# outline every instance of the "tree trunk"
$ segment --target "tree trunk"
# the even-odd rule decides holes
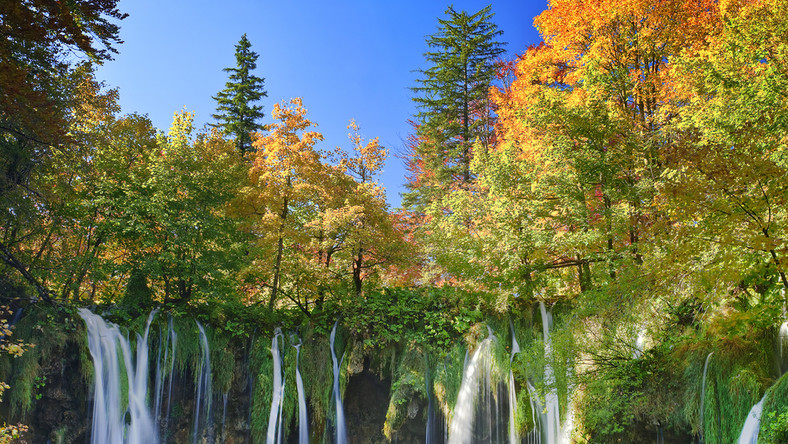
[[[281,263],[283,254],[284,232],[286,219],[288,215],[288,198],[286,195],[283,200],[283,207],[280,216],[280,222],[278,242],[277,249],[277,253],[274,266],[274,273],[272,285],[271,296],[269,301],[268,308],[272,310],[274,308],[275,302],[278,296],[278,292],[281,269]]]

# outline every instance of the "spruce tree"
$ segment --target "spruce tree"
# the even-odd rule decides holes
[[[427,38],[429,51],[424,54],[430,68],[417,71],[422,75],[417,86],[410,89],[415,93],[414,101],[419,109],[414,122],[416,134],[410,147],[409,168],[421,177],[412,178],[408,185],[409,191],[403,195],[405,206],[418,211],[438,198],[450,188],[467,188],[474,179],[470,168],[473,144],[479,142],[486,147],[492,133],[492,115],[488,99],[488,91],[497,71],[496,60],[504,52],[503,43],[496,40],[502,33],[492,21],[491,5],[475,13],[457,12],[450,6],[446,12],[446,18],[439,20],[438,31]]]
[[[251,132],[262,129],[262,125],[257,122],[264,117],[262,106],[252,104],[267,96],[267,92],[264,89],[264,80],[250,73],[256,69],[257,53],[251,50],[251,45],[245,33],[236,46],[236,67],[224,68],[223,71],[230,73],[229,79],[224,90],[212,98],[218,102],[217,113],[212,115],[218,122],[217,126],[221,127],[224,133],[234,136],[236,147],[242,154],[252,150]]]

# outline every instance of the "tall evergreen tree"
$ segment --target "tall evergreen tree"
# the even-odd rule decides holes
[[[262,106],[252,104],[267,96],[267,92],[264,89],[264,79],[250,73],[256,69],[257,53],[251,50],[251,45],[245,33],[236,46],[236,67],[222,69],[231,74],[224,90],[212,98],[218,102],[217,113],[212,115],[219,123],[215,125],[222,128],[224,133],[234,136],[236,147],[242,154],[252,149],[251,132],[262,129],[262,125],[257,122],[264,117]]]
[[[410,191],[403,196],[406,207],[421,207],[435,200],[434,194],[455,185],[465,189],[472,182],[473,176],[470,167],[473,144],[478,140],[485,147],[492,135],[492,117],[488,99],[488,91],[497,70],[495,61],[504,52],[503,43],[496,40],[502,33],[492,21],[491,5],[473,14],[464,11],[456,12],[451,6],[446,10],[447,18],[439,19],[438,31],[427,38],[429,49],[424,55],[430,67],[419,71],[421,76],[416,87],[411,88],[416,95],[413,99],[419,109],[415,124],[417,134],[412,145],[409,159],[411,170],[418,170],[422,176],[408,184]]]

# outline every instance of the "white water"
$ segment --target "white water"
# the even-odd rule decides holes
[[[339,383],[339,365],[334,347],[335,337],[338,321],[337,321],[332,330],[330,336],[330,345],[333,367],[333,392],[336,409],[335,433],[336,437],[335,444],[347,444],[347,439],[345,421]]]
[[[281,441],[282,433],[281,429],[282,403],[284,391],[284,379],[282,374],[280,353],[278,345],[278,338],[282,335],[281,330],[277,328],[272,339],[271,351],[273,362],[273,378],[272,397],[266,441],[267,444],[279,444]]]
[[[760,425],[760,419],[765,395],[758,403],[753,406],[749,413],[737,442],[739,444],[757,444]]]
[[[121,334],[117,325],[105,322],[101,317],[81,307],[78,312],[85,322],[88,330],[88,345],[94,364],[95,375],[93,421],[91,433],[91,444],[158,444],[158,436],[149,409],[146,404],[148,375],[148,350],[147,341],[149,329],[155,310],[149,315],[143,337],[137,334],[137,346],[135,360],[132,360],[129,340]],[[128,403],[125,407],[121,405],[120,363],[118,358],[122,355],[128,383]],[[131,421],[126,425],[126,412]]]
[[[309,444],[309,438],[307,408],[305,399],[305,395],[302,378],[300,372],[299,362],[300,356],[300,349],[301,343],[294,346],[297,352],[296,359],[296,383],[298,396],[299,414],[299,444]]]
[[[194,415],[194,424],[193,443],[196,444],[201,440],[203,430],[207,427],[210,434],[210,424],[212,399],[211,378],[210,351],[205,330],[200,322],[196,321],[200,333],[201,351],[202,360],[197,383],[197,389]],[[202,410],[204,413],[204,422],[202,428],[200,427]]]
[[[173,377],[174,373],[175,355],[177,343],[177,335],[173,327],[173,321],[171,316],[168,321],[168,327],[170,334],[170,340],[172,352],[172,357],[170,363],[170,368],[168,384],[167,406],[163,426],[163,430],[167,430],[169,425],[169,419],[171,407],[172,387]]]
[[[509,440],[510,444],[516,444],[520,442],[520,438],[515,424],[517,405],[515,384],[513,372],[510,368],[509,381],[509,391],[508,395],[509,405]],[[517,341],[513,324],[510,321],[510,326],[512,341],[512,347],[510,361],[510,367],[515,355],[520,352],[520,347]]]
[[[705,393],[707,373],[709,362],[713,352],[710,352],[707,356],[705,360],[702,379],[700,406],[699,414],[700,418],[700,424],[699,428],[700,432],[701,442],[703,442],[705,434],[704,414],[705,414],[704,406],[705,402]]]
[[[541,444],[541,434],[537,420],[536,412],[541,412],[543,408],[540,403],[535,389],[530,381],[526,381],[529,395],[530,404],[532,415],[533,430],[528,435],[527,440],[528,444]]]
[[[491,331],[487,338],[481,341],[466,366],[449,428],[448,444],[472,444],[476,400],[481,380],[480,369],[490,367],[490,347],[494,338]]]
[[[635,342],[633,354],[633,358],[636,359],[642,357],[644,349],[645,337],[645,329],[641,328],[638,333],[638,335]]]
[[[545,304],[540,301],[540,309],[542,318],[543,336],[545,351],[545,359],[544,382],[546,387],[551,387],[545,397],[545,404],[546,416],[543,425],[545,426],[546,440],[548,444],[558,443],[561,435],[560,416],[560,407],[557,392],[553,370],[549,363],[552,357],[552,350],[550,336],[550,329],[552,326],[552,315],[546,308]]]
[[[157,355],[157,363],[155,377],[155,386],[154,391],[155,395],[154,410],[153,416],[160,427],[162,424],[161,414],[164,386],[164,369],[162,366],[167,364],[170,353],[170,348],[169,344],[172,344],[173,354],[175,345],[175,333],[173,327],[172,317],[168,318],[168,329],[166,337],[163,336],[160,328],[159,345]],[[173,367],[170,367],[170,381],[169,388],[171,393],[171,381]],[[169,409],[169,401],[170,393],[168,393],[168,411]],[[164,347],[164,356],[161,360],[162,351]],[[174,364],[174,354],[172,360]]]

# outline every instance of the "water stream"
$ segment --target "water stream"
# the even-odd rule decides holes
[[[129,339],[121,333],[117,325],[105,322],[102,318],[81,307],[78,312],[85,322],[88,330],[88,347],[93,360],[95,377],[92,427],[90,437],[92,444],[156,444],[159,440],[153,417],[147,404],[148,383],[148,333],[155,311],[149,315],[143,335],[136,334],[136,353],[133,358]],[[127,402],[122,406],[121,371],[125,371],[127,387]]]
[[[266,444],[280,444],[282,436],[281,423],[284,389],[284,378],[282,374],[280,351],[278,344],[278,338],[282,336],[281,330],[277,328],[272,339],[271,351],[273,362],[273,377],[272,396],[267,433]]]
[[[761,400],[752,407],[748,415],[737,442],[737,444],[757,444],[760,427],[760,421],[765,395]]]
[[[298,395],[299,417],[298,426],[299,424],[299,444],[309,444],[308,414],[303,383],[300,371],[300,353],[301,341],[299,344],[295,345],[296,351],[296,383]]]
[[[207,440],[211,443],[211,414],[212,400],[211,379],[210,350],[205,329],[199,321],[195,321],[199,329],[201,349],[201,363],[197,383],[195,408],[194,413],[194,424],[193,443],[196,444],[202,439],[203,435],[207,434]]]
[[[330,335],[330,345],[333,368],[333,393],[336,411],[335,422],[335,444],[347,444],[347,435],[341,394],[339,380],[340,376],[339,363],[337,359],[335,348],[335,338],[338,321],[336,321]]]
[[[490,330],[487,338],[480,342],[465,368],[449,429],[449,444],[469,444],[473,442],[474,436],[474,416],[476,412],[477,398],[482,377],[481,372],[485,369],[489,369],[491,345],[495,338]],[[486,381],[489,386],[489,377]]]

